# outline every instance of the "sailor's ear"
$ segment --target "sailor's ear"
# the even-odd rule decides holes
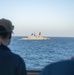
[[[11,33],[9,33],[8,38],[11,39]]]

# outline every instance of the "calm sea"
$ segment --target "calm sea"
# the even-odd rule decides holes
[[[74,38],[59,37],[51,37],[51,39],[49,40],[39,40],[41,41],[37,40],[18,40],[20,39],[24,36],[19,37],[21,36],[14,36],[12,39],[10,44],[9,47],[12,51],[13,52],[21,56],[24,60],[26,64],[27,69],[30,70],[34,70],[32,69],[36,70],[34,69],[38,70],[36,69],[40,70],[46,66],[47,65],[53,62],[59,61],[62,60],[71,59],[72,56],[74,56]]]

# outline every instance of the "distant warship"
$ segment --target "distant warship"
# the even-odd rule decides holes
[[[40,31],[39,34],[40,35],[35,35],[35,33],[33,34],[32,32],[31,36],[28,36],[27,38],[23,38],[20,40],[49,40],[51,38],[43,37]]]

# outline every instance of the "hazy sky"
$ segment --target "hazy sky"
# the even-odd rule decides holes
[[[0,18],[3,18],[10,19],[15,27],[14,31],[14,35],[19,35],[28,36],[32,33],[34,32],[38,35],[39,32],[42,32],[42,35],[45,36],[70,36],[74,37],[74,0],[0,0]]]

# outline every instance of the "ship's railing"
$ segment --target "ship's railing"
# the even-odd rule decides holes
[[[27,75],[39,75],[39,72],[42,72],[39,70],[27,70]]]

